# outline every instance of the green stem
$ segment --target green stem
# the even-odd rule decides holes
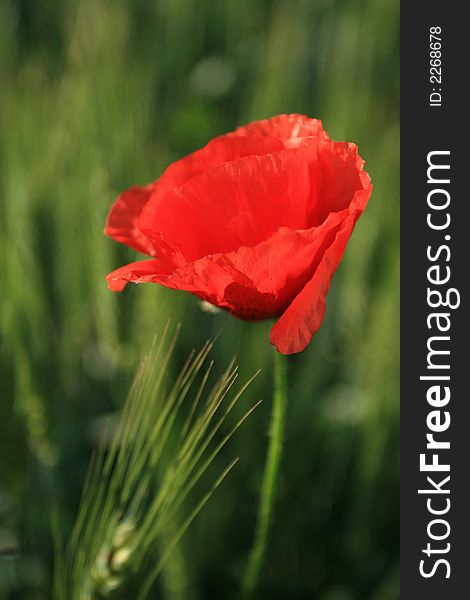
[[[249,598],[256,589],[268,540],[273,510],[276,499],[284,434],[287,399],[287,362],[284,356],[275,351],[274,360],[274,388],[269,447],[263,476],[257,523],[254,540],[250,553],[242,585],[242,597]]]

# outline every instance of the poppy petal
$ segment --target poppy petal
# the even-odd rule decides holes
[[[332,277],[340,262],[353,229],[355,221],[360,213],[350,215],[345,219],[332,244],[326,251],[312,278],[295,298],[287,309],[271,329],[270,341],[281,354],[292,354],[304,350],[322,323],[326,308],[326,298]]]
[[[284,311],[291,301],[303,288],[311,278],[325,251],[329,247],[348,212],[344,211],[330,216],[325,223],[320,226],[306,230],[295,230],[284,227],[280,229],[268,239],[253,247],[242,247],[231,253],[227,254],[235,268],[247,276],[259,292],[272,294],[276,298],[277,304],[275,313],[279,314]]]
[[[273,294],[260,292],[250,278],[236,268],[227,255],[221,254],[203,258],[178,268],[163,284],[176,289],[189,291],[201,298],[217,306],[227,310],[239,317],[252,320],[267,318],[275,311],[276,298]]]
[[[137,225],[143,233],[151,237],[159,237],[161,230],[158,223],[160,205],[166,195],[173,192],[199,175],[225,164],[250,156],[270,154],[284,149],[284,145],[280,140],[259,136],[236,137],[225,135],[214,139],[201,149],[171,164],[156,183],[154,191],[142,211]]]
[[[251,156],[228,162],[194,177],[181,187],[172,190],[158,201],[154,201],[159,191],[153,194],[138,220],[138,226],[156,241],[159,237],[172,246],[180,250],[186,261],[193,261],[210,254],[230,252],[241,246],[255,245],[268,238],[282,226],[294,229],[309,228],[308,217],[311,201],[309,166],[312,151],[306,146],[294,149],[284,150],[272,154]]]
[[[155,201],[156,197],[161,198],[169,191],[182,185],[198,174],[216,167],[228,161],[237,160],[246,156],[268,154],[284,149],[282,142],[278,139],[272,139],[259,135],[253,134],[245,137],[235,137],[231,135],[223,135],[215,138],[202,148],[172,163],[165,171],[156,183],[156,194],[151,202]]]
[[[165,276],[165,272],[164,263],[158,259],[145,260],[133,262],[117,269],[106,276],[109,288],[113,291],[123,291],[128,282],[139,283],[151,282],[156,283],[160,283],[160,278]]]
[[[319,137],[323,139],[328,139],[327,133],[323,130],[321,121],[299,114],[282,114],[272,118],[256,121],[244,126],[237,128],[232,135],[236,136],[257,135],[275,137],[284,141],[285,147],[296,147],[303,138],[310,137]]]
[[[275,299],[272,294],[259,292],[251,280],[245,275],[236,269],[228,257],[223,254],[204,258],[177,268],[170,272],[166,266],[159,260],[144,260],[128,264],[114,271],[107,276],[108,287],[113,291],[122,291],[128,282],[139,283],[147,282],[160,284],[171,289],[186,291],[221,308],[225,309],[242,318],[251,319],[260,319],[267,318],[275,312]]]
[[[148,200],[155,186],[151,184],[145,187],[134,186],[120,194],[120,195],[113,205],[108,215],[104,233],[115,240],[127,245],[140,252],[151,255],[155,255],[155,246],[152,240],[136,226],[136,222],[144,206]]]
[[[311,187],[317,191],[317,202],[312,202],[309,221],[312,226],[323,222],[330,213],[343,210],[349,206],[358,190],[367,189],[371,192],[371,185],[369,176],[364,170],[364,161],[358,154],[358,150],[355,144],[344,142],[334,142],[329,140],[322,145],[318,155],[318,161],[310,164],[310,175]]]

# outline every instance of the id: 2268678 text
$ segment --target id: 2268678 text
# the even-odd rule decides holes
[[[440,107],[442,104],[442,42],[442,30],[440,26],[434,26],[429,28],[429,81],[432,87],[429,97],[429,105],[432,107]]]

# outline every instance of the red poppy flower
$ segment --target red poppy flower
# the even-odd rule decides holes
[[[174,289],[186,291],[243,319],[252,320],[277,318],[269,337],[280,353],[288,354],[303,351],[321,324],[325,311],[325,300],[332,276],[340,261],[356,221],[364,209],[372,190],[370,179],[354,144],[332,141],[323,129],[320,121],[292,113],[256,122],[214,139],[203,148],[172,164],[157,181],[145,187],[134,186],[120,195],[109,213],[105,233],[114,239],[155,258],[131,263],[106,276],[111,290],[122,290],[128,281],[136,283],[153,282]]]

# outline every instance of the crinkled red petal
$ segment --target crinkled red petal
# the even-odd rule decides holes
[[[104,232],[107,235],[117,241],[127,245],[140,252],[151,255],[155,254],[155,245],[151,238],[144,233],[136,226],[136,222],[144,206],[147,202],[155,186],[151,184],[144,187],[134,186],[120,194],[109,212]]]

